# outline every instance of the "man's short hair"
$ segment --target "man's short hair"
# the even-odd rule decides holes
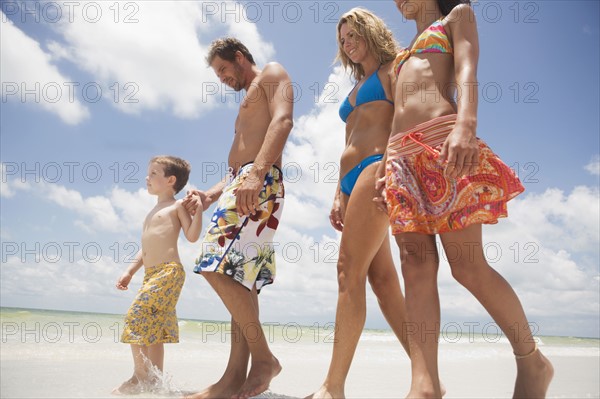
[[[150,161],[150,163],[156,163],[163,166],[165,177],[176,176],[176,181],[173,187],[176,195],[184,188],[188,181],[191,168],[191,166],[189,162],[183,159],[177,157],[165,155],[154,156]]]
[[[230,37],[218,39],[212,42],[206,60],[209,66],[211,65],[217,55],[224,60],[231,62],[235,62],[235,56],[237,51],[240,51],[244,56],[252,65],[256,65],[252,55],[244,44],[239,41],[238,39]]]

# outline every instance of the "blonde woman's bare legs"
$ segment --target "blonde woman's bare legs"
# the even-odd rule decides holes
[[[379,306],[386,320],[392,329],[409,356],[410,352],[405,325],[406,317],[405,300],[402,292],[398,275],[392,256],[388,234],[387,233],[379,250],[372,261],[368,271],[368,280],[377,298]],[[387,221],[387,215],[384,215]]]
[[[344,388],[347,375],[364,325],[366,314],[366,286],[367,274],[374,285],[374,289],[382,298],[378,297],[386,318],[394,323],[394,330],[402,328],[403,303],[399,284],[391,256],[387,233],[389,223],[386,215],[377,208],[372,200],[375,196],[374,183],[375,172],[378,164],[372,164],[362,172],[345,206],[344,225],[337,268],[339,289],[336,316],[335,338],[332,358],[326,379],[320,389],[310,397],[317,398],[340,398],[345,396]],[[390,281],[383,283],[381,280],[386,272]],[[394,304],[398,305],[397,314],[392,314]]]

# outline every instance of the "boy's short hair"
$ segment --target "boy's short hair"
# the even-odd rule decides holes
[[[215,57],[218,56],[224,60],[231,62],[235,62],[235,55],[237,51],[240,51],[244,56],[252,65],[256,65],[252,55],[244,44],[235,38],[229,37],[225,37],[213,41],[210,46],[208,56],[207,54],[206,61],[210,67]]]
[[[156,163],[163,166],[165,177],[176,176],[176,181],[173,187],[176,194],[182,190],[188,182],[191,166],[189,162],[183,159],[177,157],[165,155],[154,156],[150,161],[150,163]]]

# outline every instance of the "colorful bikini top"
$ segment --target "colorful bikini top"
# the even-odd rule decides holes
[[[345,122],[354,109],[359,106],[366,103],[376,101],[386,101],[393,105],[391,101],[386,98],[385,92],[378,75],[379,68],[365,81],[359,89],[356,95],[356,105],[354,106],[350,103],[349,98],[354,89],[350,93],[341,105],[339,110],[339,114],[342,120]]]
[[[452,46],[445,30],[442,24],[442,17],[434,22],[419,35],[410,49],[406,48],[401,51],[397,56],[394,62],[394,70],[397,76],[403,65],[409,58],[412,54],[429,53],[445,53],[452,54],[453,52]]]

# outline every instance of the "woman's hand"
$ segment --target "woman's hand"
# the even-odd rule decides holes
[[[339,196],[339,191],[337,191],[334,200],[331,211],[329,216],[330,222],[334,229],[338,231],[343,231],[343,214],[340,197]]]
[[[386,176],[376,176],[375,185],[375,189],[377,193],[373,200],[376,204],[378,209],[387,214],[387,207],[385,189],[385,184]]]
[[[455,179],[462,176],[474,174],[478,168],[479,162],[479,151],[478,142],[475,135],[467,130],[456,125],[444,142],[441,150],[439,160],[442,162],[447,162],[445,166],[445,175],[449,178]]]

